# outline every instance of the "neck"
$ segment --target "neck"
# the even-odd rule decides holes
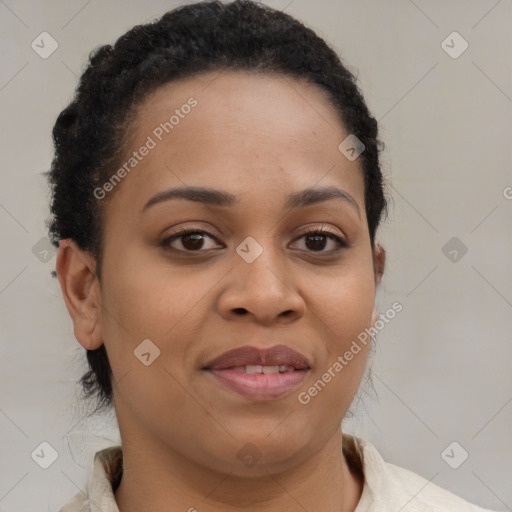
[[[192,462],[167,446],[147,444],[147,438],[136,438],[144,440],[144,445],[138,442],[123,442],[123,475],[115,496],[120,512],[133,512],[146,509],[155,512],[166,512],[170,510],[222,512],[238,511],[246,509],[252,512],[280,512],[284,510],[295,511],[354,512],[361,495],[363,486],[363,478],[351,472],[342,451],[342,435],[339,429],[319,451],[300,465],[279,473],[249,478],[216,472]]]

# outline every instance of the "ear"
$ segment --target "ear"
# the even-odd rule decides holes
[[[373,253],[373,264],[375,280],[376,286],[380,283],[382,279],[385,267],[386,255],[385,249],[381,245],[377,243],[375,246]],[[376,322],[379,320],[380,316],[375,306],[372,313],[371,326],[375,327]]]
[[[386,259],[386,253],[384,248],[377,242],[373,251],[373,264],[375,280],[376,284],[380,283],[384,272]]]
[[[79,343],[88,350],[94,350],[100,347],[103,343],[101,331],[101,301],[99,280],[96,275],[96,261],[91,254],[80,249],[74,240],[70,239],[61,240],[57,256],[56,269],[58,278],[65,303],[74,325],[74,334]]]

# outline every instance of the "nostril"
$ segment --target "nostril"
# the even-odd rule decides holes
[[[247,313],[247,310],[244,308],[235,308],[234,311],[236,313],[242,315]]]

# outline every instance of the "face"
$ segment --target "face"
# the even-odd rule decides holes
[[[103,257],[99,289],[101,305],[96,324],[107,350],[114,376],[114,399],[121,432],[126,439],[138,439],[213,469],[243,474],[250,470],[240,462],[245,451],[255,450],[265,471],[278,471],[297,464],[318,451],[339,429],[340,423],[358,388],[365,366],[368,348],[364,346],[339,372],[332,367],[371,322],[375,296],[376,276],[365,211],[363,177],[358,160],[349,161],[337,148],[348,135],[326,95],[316,86],[290,78],[226,71],[206,74],[164,86],[151,95],[138,109],[125,159],[126,166],[120,182],[106,188]],[[298,375],[219,376],[207,365],[225,352],[248,346],[261,350],[283,345],[301,354],[309,367]],[[205,187],[210,193],[177,195],[168,192],[174,188]],[[331,367],[331,379],[309,391]],[[303,195],[306,188],[318,191]],[[281,346],[279,357],[287,358]]]

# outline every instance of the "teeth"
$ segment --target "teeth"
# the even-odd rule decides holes
[[[295,371],[294,367],[286,365],[247,365],[233,368],[235,370],[244,372],[248,374],[271,374],[288,372]]]
[[[263,367],[260,365],[246,365],[245,368],[245,373],[250,374],[258,374],[263,372]]]

